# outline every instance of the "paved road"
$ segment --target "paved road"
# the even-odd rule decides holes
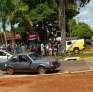
[[[93,70],[93,61],[84,61],[86,62],[82,61],[65,61],[63,62],[62,63],[60,69],[61,70],[57,73],[61,72],[59,73],[62,73],[66,71],[70,72],[81,71],[89,70]],[[0,72],[0,76],[6,75],[6,73],[1,71]]]
[[[64,61],[63,63],[62,61],[61,71],[67,71],[71,72],[78,71],[91,70],[93,70],[93,61]]]

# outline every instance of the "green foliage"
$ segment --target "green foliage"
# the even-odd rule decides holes
[[[25,22],[27,24],[31,26],[29,27],[31,27],[33,23],[38,23],[36,22],[42,21],[46,18],[50,17],[54,17],[54,16],[58,14],[58,0],[0,0],[0,17],[2,20],[4,31],[5,29],[5,24],[8,22],[12,23],[10,24],[12,25],[16,23],[17,20],[17,23],[21,21],[19,20],[23,20],[20,22]],[[74,1],[75,0],[66,0],[66,3],[68,3],[69,8],[74,8],[72,7],[76,8]],[[90,1],[88,0],[81,0],[81,4],[83,5],[86,4],[87,1]],[[55,20],[59,18],[58,17],[57,15],[55,18]],[[72,3],[69,3],[70,2]]]
[[[23,35],[24,34],[26,34],[25,28],[23,27],[20,27],[13,29],[16,30],[14,31]]]
[[[70,32],[70,36],[73,36],[71,37],[76,36],[86,38],[92,37],[93,33],[92,30],[87,24],[83,23],[76,23],[76,21],[74,20],[70,20],[68,24],[69,26]]]
[[[30,17],[33,22],[37,22],[41,21],[46,17],[54,13],[55,13],[55,11],[49,7],[47,1],[46,3],[37,5],[35,9],[31,9],[30,13]]]
[[[10,4],[14,7],[10,7],[9,10],[11,10],[7,13],[6,18],[7,22],[10,22],[19,17],[23,18],[22,17],[22,14],[26,14],[24,13],[28,11],[28,5],[27,5],[20,0],[10,0]],[[20,17],[20,15],[21,15],[21,16]]]

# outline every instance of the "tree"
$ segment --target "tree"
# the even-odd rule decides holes
[[[26,15],[26,11],[28,10],[28,6],[20,0],[0,0],[0,13],[1,17],[0,15],[1,18],[2,26],[4,33],[6,30],[6,24],[11,24],[11,30],[13,31],[14,24],[20,22],[20,20],[21,20],[23,15]]]
[[[73,35],[72,34],[72,30],[74,30],[76,28],[77,24],[75,19],[70,19],[67,24],[68,26],[68,31],[67,35],[68,37],[72,37]]]
[[[28,17],[25,15],[28,9],[28,6],[20,0],[0,0],[0,12],[1,16],[0,17],[1,17],[2,27],[4,32],[5,42],[7,47],[6,35],[5,34],[6,28],[6,24],[10,24],[11,26],[11,31],[13,32],[13,36],[12,43],[14,46],[14,55],[15,53],[15,37],[14,24],[18,23],[19,21],[20,23],[20,18],[21,20],[24,16],[24,14],[26,18],[28,21]]]
[[[5,27],[6,21],[6,15],[8,11],[7,6],[6,7],[7,0],[0,0],[0,22],[2,22],[2,27],[5,32],[6,29],[6,25]],[[6,40],[6,36],[4,31],[4,36],[5,44],[7,44]]]
[[[12,28],[14,24],[20,22],[21,21],[23,17],[27,17],[25,18],[28,19],[26,13],[28,10],[28,5],[26,5],[26,4],[21,1],[23,0],[0,0],[0,15],[3,26],[2,27],[5,32],[6,27],[5,29],[6,26],[4,26],[8,23],[12,24],[11,25]]]
[[[91,38],[93,34],[92,30],[87,24],[83,23],[79,23],[72,32],[73,36],[76,36],[84,38]]]
[[[62,48],[63,46],[65,52],[66,48],[65,44],[66,36],[66,19],[68,15],[66,15],[66,9],[68,9],[68,13],[70,9],[72,11],[73,10],[73,7],[71,6],[76,5],[76,7],[74,7],[74,10],[77,11],[78,5],[81,6],[83,6],[91,0],[60,0],[59,1],[59,27],[61,31],[61,40]],[[74,16],[75,16],[75,15],[76,14],[78,14],[73,12],[72,13],[71,16],[72,15],[72,16],[70,18]],[[76,2],[78,1],[78,3]],[[73,15],[72,14],[73,14],[74,15]]]
[[[47,20],[49,21],[54,17],[56,18],[52,20],[54,21],[58,19],[57,13],[58,15],[58,0],[0,0],[0,12],[3,25],[3,29],[5,30],[5,26],[6,22],[10,22],[11,26],[15,25],[14,24],[19,22],[20,23],[27,24],[22,26],[26,26],[24,27],[29,26],[30,26],[29,28],[33,27],[32,26],[32,24],[36,24],[41,21],[41,22],[44,21],[45,23],[45,19],[47,22]],[[65,0],[66,2],[66,8],[67,6],[66,10],[70,10],[69,9],[74,7],[74,9],[76,9],[76,5],[75,0]],[[85,5],[88,0],[81,0],[81,6]],[[69,14],[66,14],[67,16],[70,15],[72,16],[68,18],[71,18],[75,15],[74,12],[73,10],[73,12]]]
[[[28,6],[20,0],[10,0],[10,3],[8,0],[9,4],[12,4],[10,5],[14,7],[9,7],[9,9],[8,7],[9,11],[6,16],[6,22],[10,22],[11,23],[11,27],[12,26],[16,23],[20,22],[25,15],[26,17],[26,13],[28,10]]]
[[[69,26],[70,32],[70,36],[73,37],[87,38],[91,38],[93,34],[92,29],[89,27],[90,26],[84,23],[76,23],[75,19],[71,19],[73,20],[70,20],[68,24]]]
[[[61,4],[61,2],[59,2],[63,0],[23,0],[22,1],[29,6],[29,12],[27,14],[29,18],[27,19],[29,20],[33,23],[31,24],[39,24],[39,22],[43,22],[41,24],[43,23],[43,25],[39,25],[42,26],[44,26],[44,24],[47,20],[49,22],[54,22],[56,19],[58,21],[58,7],[61,9],[63,8],[61,7],[59,7],[59,4]],[[66,14],[65,12],[66,16],[65,15],[66,18],[66,23],[67,23],[69,19],[70,19],[78,13],[77,8],[76,0],[64,0],[65,2],[66,12],[65,10]],[[80,6],[84,6],[87,2],[88,3],[89,0],[80,0],[81,2],[80,1]],[[59,19],[61,22],[62,20],[63,19]],[[27,27],[31,29],[32,25],[31,27]],[[59,9],[60,15],[61,13]],[[23,25],[25,26],[24,22]],[[51,18],[55,17],[54,18],[54,19]],[[65,4],[61,5],[62,6]],[[62,17],[61,15],[60,17]]]
[[[33,23],[36,23],[42,21],[48,16],[52,14],[55,14],[57,12],[55,10],[57,9],[57,5],[56,0],[23,0],[29,7],[29,13],[28,13],[30,16],[30,21],[31,19]]]

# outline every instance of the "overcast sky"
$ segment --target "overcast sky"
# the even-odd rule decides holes
[[[82,21],[80,22],[84,22],[88,24],[93,28],[93,0],[91,0],[86,6],[80,9],[80,14],[76,16],[77,20]]]

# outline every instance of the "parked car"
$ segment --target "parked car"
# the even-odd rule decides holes
[[[35,53],[29,53],[27,54],[21,54],[14,56],[6,62],[0,64],[1,67],[2,65],[1,70],[5,70],[8,74],[14,74],[16,72],[38,72],[40,74],[45,74],[47,71],[54,70],[60,66],[60,64],[57,60],[53,58],[54,59],[44,58],[40,56]]]
[[[5,62],[12,57],[12,54],[9,53],[4,50],[0,50],[0,63],[3,62]]]
[[[92,39],[85,39],[86,46],[87,45],[91,45]]]

